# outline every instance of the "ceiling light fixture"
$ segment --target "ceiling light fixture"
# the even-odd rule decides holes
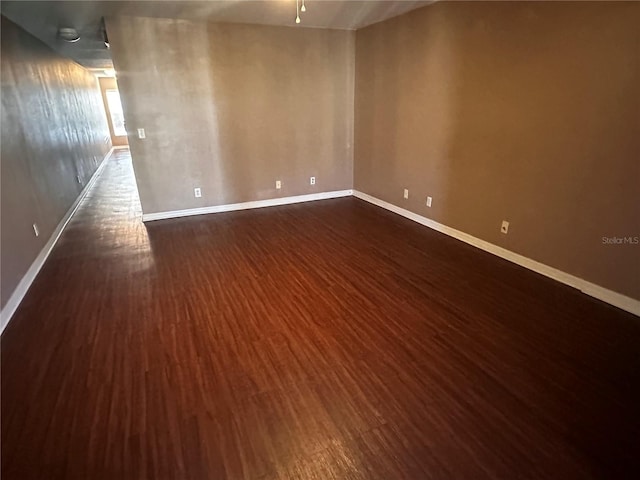
[[[302,21],[301,20],[299,14],[299,0],[296,0],[296,16],[295,23],[298,24]]]
[[[74,43],[79,41],[80,37],[76,29],[69,27],[63,27],[58,29],[58,38],[62,40],[70,43]]]
[[[306,12],[305,0],[302,0],[302,5],[300,11],[302,12]]]

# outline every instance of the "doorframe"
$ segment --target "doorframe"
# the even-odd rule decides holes
[[[112,146],[128,146],[128,139],[126,135],[122,136],[115,136],[112,123],[111,114],[108,103],[106,93],[109,90],[114,90],[119,91],[115,77],[98,77],[99,84],[108,126],[111,138]]]

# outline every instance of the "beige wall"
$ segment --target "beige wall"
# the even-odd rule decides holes
[[[96,78],[77,64],[56,54],[42,43],[2,16],[1,31],[1,88],[2,92],[1,127],[1,303],[3,308],[19,282],[92,175],[111,146]],[[36,238],[31,226],[34,222],[39,226],[40,236]]]
[[[640,300],[640,245],[603,245],[602,236],[640,237],[640,3],[590,3],[454,2],[438,3],[358,31],[356,55],[355,148],[354,188],[505,248],[626,295]],[[508,236],[498,232],[503,218],[511,222]],[[425,196],[433,196],[433,208],[425,207]],[[410,200],[403,200],[403,188],[410,189]]]
[[[107,19],[107,28],[129,135],[129,140],[143,211],[152,213],[351,188],[353,171],[353,102],[355,33],[346,31],[231,24],[211,24],[181,20],[120,17]],[[137,128],[145,128],[146,140],[139,140],[135,134]],[[194,199],[194,187],[202,187],[202,198]],[[317,176],[317,185],[309,186],[309,176]],[[277,178],[283,182],[281,191],[274,188]]]

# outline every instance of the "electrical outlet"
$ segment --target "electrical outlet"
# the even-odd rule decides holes
[[[430,196],[429,195],[426,199],[426,205],[427,207],[431,207],[432,205],[432,197]]]
[[[404,199],[408,199],[409,197],[409,191],[408,189],[404,189],[404,195],[403,193]]]
[[[278,180],[276,182],[276,189],[281,189],[281,182],[282,181]]]
[[[39,229],[37,225],[37,224],[33,223],[35,224],[32,225],[35,236],[38,237],[39,235]]]
[[[311,178],[310,176],[310,185],[315,185],[316,183],[316,179],[313,175]]]
[[[201,188],[197,187],[195,188],[194,189],[194,197],[197,198],[201,198],[202,196]]]
[[[138,128],[137,131],[139,140],[140,139],[145,139],[146,137],[145,129],[143,128]]]
[[[506,234],[508,233],[509,226],[509,222],[505,220],[502,221],[501,230],[500,228],[501,233]]]

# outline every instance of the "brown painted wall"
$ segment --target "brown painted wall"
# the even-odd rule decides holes
[[[107,28],[129,135],[130,146],[144,213],[168,211],[351,188],[353,171],[352,143],[355,33],[344,31],[232,24],[211,24],[181,20],[120,17],[107,19]],[[146,140],[138,140],[136,128],[145,128]],[[194,187],[202,187],[202,198],[194,199]],[[317,185],[309,186],[309,176],[317,176]],[[274,188],[277,179],[283,181],[281,191]]]
[[[97,82],[94,76],[74,62],[59,56],[42,43],[2,16],[1,23],[1,89],[2,95],[1,128],[1,303],[3,307],[19,282],[94,172],[100,162],[111,146]],[[31,227],[34,222],[39,226],[40,236],[36,238]],[[81,184],[77,182],[76,176],[80,176]]]
[[[355,148],[354,188],[505,248],[626,295],[640,300],[640,245],[603,245],[602,237],[640,237],[640,3],[590,3],[454,2],[438,3],[358,31],[356,53]],[[499,230],[502,219],[510,221],[510,231],[505,237]],[[425,207],[425,196],[433,196],[433,208]],[[410,189],[410,200],[403,200],[403,188]]]

